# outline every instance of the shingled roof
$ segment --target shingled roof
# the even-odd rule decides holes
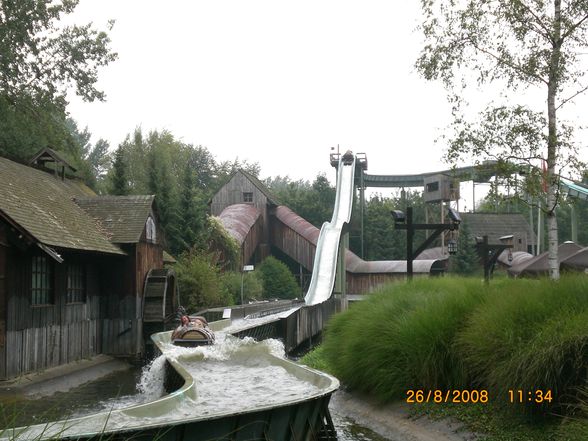
[[[155,195],[136,195],[134,196],[112,196],[80,197],[75,199],[76,203],[93,218],[99,221],[112,243],[138,243],[145,226],[146,220],[151,212]]]
[[[100,231],[95,221],[72,200],[76,197],[86,197],[94,193],[80,182],[68,179],[61,179],[51,174],[12,161],[5,158],[0,158],[0,215],[24,229],[39,243],[49,246],[69,249],[84,250],[115,254],[125,254],[120,248],[110,242],[106,236]]]
[[[489,243],[500,243],[500,238],[509,235],[517,233],[522,235],[526,235],[528,245],[533,245],[536,243],[534,235],[528,223],[522,214],[516,213],[460,213],[462,220],[467,226],[473,237],[487,235]]]

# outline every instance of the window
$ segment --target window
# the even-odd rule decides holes
[[[243,202],[248,203],[252,203],[253,201],[253,193],[251,192],[243,192]]]
[[[426,191],[429,192],[434,192],[439,191],[439,182],[437,181],[435,182],[427,183],[426,186]]]
[[[156,243],[156,228],[155,223],[152,217],[150,215],[147,219],[146,224],[146,237],[147,241],[154,243]]]
[[[67,280],[66,303],[82,303],[86,301],[86,287],[84,266],[76,263],[69,263],[67,266]]]
[[[47,305],[53,303],[53,266],[51,261],[45,256],[32,256],[31,279],[31,305]]]

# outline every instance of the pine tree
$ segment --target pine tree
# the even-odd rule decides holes
[[[113,164],[112,187],[111,193],[115,195],[128,195],[130,192],[127,173],[127,166],[123,151],[121,147],[116,150]]]

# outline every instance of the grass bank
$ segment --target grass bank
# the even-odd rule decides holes
[[[432,414],[455,413],[458,418],[489,422],[486,431],[497,430],[486,415],[497,416],[498,426],[513,427],[516,433],[525,434],[538,430],[537,438],[513,438],[511,433],[494,439],[588,439],[588,425],[586,421],[586,389],[588,377],[588,277],[565,277],[557,283],[546,280],[498,280],[487,286],[476,279],[446,277],[437,279],[416,280],[409,284],[390,285],[332,319],[327,327],[322,347],[303,358],[303,362],[336,375],[348,388],[370,394],[383,402],[412,398],[416,401],[429,401],[429,405],[414,404],[415,411]],[[434,403],[435,397],[445,400],[446,391],[477,391],[478,406],[471,403],[454,405]],[[454,396],[463,400],[469,397],[449,394],[450,402]],[[487,391],[487,399],[482,402],[481,391]],[[414,391],[424,391],[417,397]]]

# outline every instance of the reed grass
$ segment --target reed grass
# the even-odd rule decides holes
[[[455,388],[464,386],[467,380],[460,354],[456,352],[452,343],[456,334],[464,325],[466,317],[482,300],[485,287],[478,279],[447,278],[416,280],[412,283],[391,285],[332,319],[327,328],[324,344],[326,358],[333,370],[348,386],[367,392],[384,401],[405,397],[408,389],[426,389]]]
[[[482,385],[493,391],[497,400],[509,403],[509,390],[522,390],[524,397],[522,405],[527,411],[533,412],[538,410],[562,413],[567,413],[566,407],[575,407],[579,402],[578,388],[586,381],[588,370],[588,278],[568,276],[557,282],[546,280],[529,280],[503,281],[497,284],[481,306],[470,315],[468,325],[457,335],[456,344],[475,385]],[[540,403],[527,400],[527,392],[551,390],[553,400]]]
[[[390,285],[330,320],[326,331],[321,354],[332,371],[347,386],[370,394],[383,401],[406,398],[407,390],[488,389],[492,400],[514,410],[537,411],[565,414],[572,414],[580,403],[579,388],[585,385],[588,373],[588,278],[584,276],[566,276],[557,282],[546,280],[518,280],[502,279],[485,286],[479,279],[451,277],[415,280],[411,283]],[[538,390],[551,390],[552,402],[525,402],[518,405],[509,403],[509,390],[528,392]]]

